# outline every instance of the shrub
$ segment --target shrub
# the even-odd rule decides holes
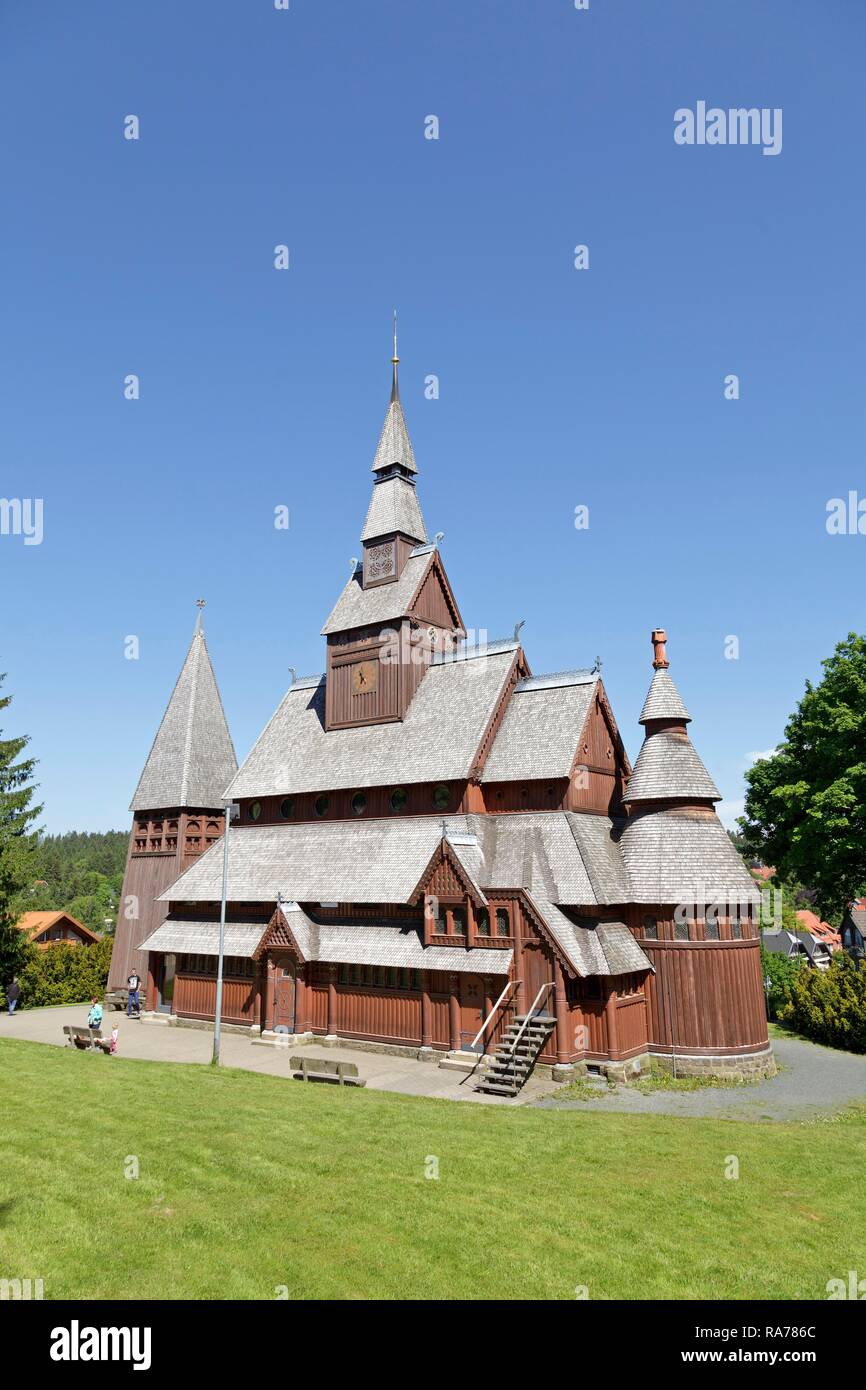
[[[854,1052],[866,1053],[866,968],[860,968],[845,952],[836,952],[827,971],[812,969],[800,970],[791,987],[788,1001],[780,1010],[780,1020],[800,1033],[816,1041]]]
[[[768,1017],[772,1019],[779,1017],[781,1009],[788,1002],[792,987],[801,970],[801,957],[788,958],[779,953],[769,953],[761,944],[761,966],[767,999]],[[769,980],[769,987],[765,984]]]
[[[32,1008],[87,1001],[94,995],[101,999],[105,990],[113,942],[112,938],[106,938],[88,947],[67,942],[53,943],[44,950],[35,950],[18,974],[22,992],[20,1008]]]

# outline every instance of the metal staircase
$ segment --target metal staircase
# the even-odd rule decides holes
[[[542,999],[552,987],[551,983],[542,987],[527,1014],[517,1017],[508,1025],[491,1063],[484,1071],[473,1089],[482,1093],[505,1096],[517,1096],[531,1073],[538,1057],[555,1027],[555,1018],[541,1011]]]

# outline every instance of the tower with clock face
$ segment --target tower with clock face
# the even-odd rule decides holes
[[[437,548],[429,540],[417,495],[415,459],[399,393],[395,351],[391,395],[373,463],[374,485],[362,532],[363,555],[322,630],[327,639],[325,720],[328,730],[403,719],[432,656],[449,649],[462,640],[466,633]]]

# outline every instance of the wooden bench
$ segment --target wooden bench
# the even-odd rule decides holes
[[[100,1046],[102,1042],[101,1030],[71,1025],[63,1025],[63,1032],[66,1036],[68,1044],[82,1050]]]
[[[295,1079],[301,1079],[305,1081],[321,1081],[342,1086],[347,1084],[362,1087],[366,1086],[366,1079],[359,1078],[357,1066],[353,1063],[312,1056],[293,1056],[290,1060],[290,1067],[295,1074]]]

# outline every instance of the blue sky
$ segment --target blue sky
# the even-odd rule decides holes
[[[36,6],[5,0],[0,17],[3,332],[0,336],[0,497],[45,499],[42,545],[0,535],[0,666],[14,699],[4,729],[31,734],[48,830],[126,828],[129,798],[190,639],[198,595],[207,597],[206,631],[237,751],[244,756],[296,670],[323,669],[321,625],[350,569],[371,487],[369,469],[389,391],[390,310],[399,307],[402,395],[419,466],[419,494],[468,624],[508,635],[517,619],[535,672],[603,662],[603,676],[630,754],[639,748],[638,712],[651,675],[650,628],[666,625],[673,674],[694,717],[693,739],[734,813],[749,755],[775,745],[806,681],[849,629],[862,630],[866,536],[827,535],[827,500],[865,494],[862,75],[866,13],[858,0],[595,1],[582,13],[569,1],[292,0],[285,13],[266,0]],[[675,145],[673,112],[697,104],[783,108],[783,150]],[[273,269],[274,245],[289,245],[290,270]],[[123,399],[126,374],[140,375],[140,400]],[[576,244],[590,246],[590,270],[573,269]],[[122,138],[126,115],[140,117],[140,140]],[[726,374],[739,374],[740,400],[724,399]],[[278,504],[291,508],[288,533],[272,526]],[[574,529],[575,506],[590,507],[589,530]],[[440,399],[424,399],[427,375],[440,377]],[[439,117],[439,140],[424,139],[426,116]],[[140,659],[124,659],[127,635],[139,637]],[[726,636],[739,637],[739,660],[724,659]]]

